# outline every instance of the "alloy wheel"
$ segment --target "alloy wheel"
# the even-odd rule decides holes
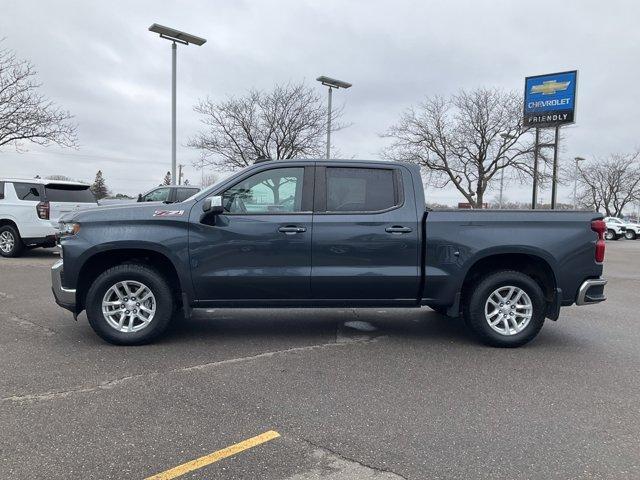
[[[15,239],[13,234],[9,231],[5,231],[0,234],[0,249],[5,253],[9,253],[13,250],[15,243]]]
[[[493,330],[503,335],[508,336],[518,334],[526,328],[530,321],[533,315],[533,304],[528,294],[521,288],[514,286],[501,286],[492,292],[486,300],[484,312],[486,321]]]
[[[102,304],[102,312],[105,319],[110,326],[119,332],[128,333],[137,332],[147,327],[153,319],[156,311],[156,299],[150,288],[140,282],[131,280],[117,282],[108,289],[103,297]]]

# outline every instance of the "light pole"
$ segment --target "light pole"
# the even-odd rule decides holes
[[[503,198],[504,178],[505,162],[503,156],[503,164],[501,170],[500,184],[499,197],[499,208],[502,209],[503,207]],[[500,136],[505,140],[505,144],[509,140],[515,139],[516,137],[507,133],[501,133]]]
[[[333,88],[337,89],[342,88],[346,89],[351,87],[353,85],[350,83],[335,79],[324,76],[319,76],[316,80],[322,83],[323,85],[328,87],[328,109],[327,113],[328,117],[327,122],[327,131],[326,154],[326,158],[329,159],[330,157],[330,140],[331,128],[332,106],[332,90]]]
[[[577,210],[577,187],[579,171],[579,165],[578,167],[579,162],[583,161],[586,159],[585,158],[577,156],[574,158],[575,162],[575,176],[574,181],[573,200],[573,204],[574,210]]]
[[[176,63],[177,49],[176,42],[185,45],[193,44],[199,46],[203,45],[206,41],[206,39],[177,30],[154,23],[150,26],[148,30],[159,34],[159,36],[172,42],[172,146],[171,181],[172,185],[176,185]]]

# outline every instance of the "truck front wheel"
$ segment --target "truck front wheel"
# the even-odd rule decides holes
[[[516,271],[505,270],[493,273],[480,280],[478,284],[471,286],[471,292],[465,300],[463,309],[465,321],[483,343],[497,347],[517,347],[525,344],[533,339],[539,332],[543,325],[545,318],[545,301],[543,292],[539,285],[529,276]]]
[[[95,279],[88,292],[86,299],[86,312],[90,325],[99,336],[110,343],[121,345],[135,345],[149,343],[163,333],[172,318],[174,307],[172,291],[164,277],[156,270],[146,265],[132,263],[111,267]]]

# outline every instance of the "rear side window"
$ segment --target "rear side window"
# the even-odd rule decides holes
[[[4,199],[5,195],[4,194],[4,182],[0,181],[0,200]]]
[[[43,201],[44,193],[42,185],[35,184],[29,183],[14,183],[14,187],[17,196],[19,200],[36,201]]]
[[[326,167],[326,211],[331,212],[372,212],[384,210],[394,207],[397,203],[397,197],[393,170],[388,169],[358,168]]]
[[[193,195],[199,191],[198,189],[190,188],[179,188],[176,193],[176,202],[181,202],[185,200]]]
[[[46,199],[51,202],[61,202],[84,203],[96,203],[95,197],[88,186],[78,185],[64,185],[48,185],[45,187],[46,195]]]

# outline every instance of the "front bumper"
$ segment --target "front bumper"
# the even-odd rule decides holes
[[[56,303],[60,306],[75,313],[76,307],[76,289],[67,289],[62,286],[63,260],[61,259],[56,262],[52,267],[51,271],[52,283],[52,290]]]
[[[604,287],[607,283],[606,279],[599,278],[597,279],[589,279],[584,281],[580,287],[576,299],[576,305],[587,305],[601,302],[607,299],[604,293]]]

